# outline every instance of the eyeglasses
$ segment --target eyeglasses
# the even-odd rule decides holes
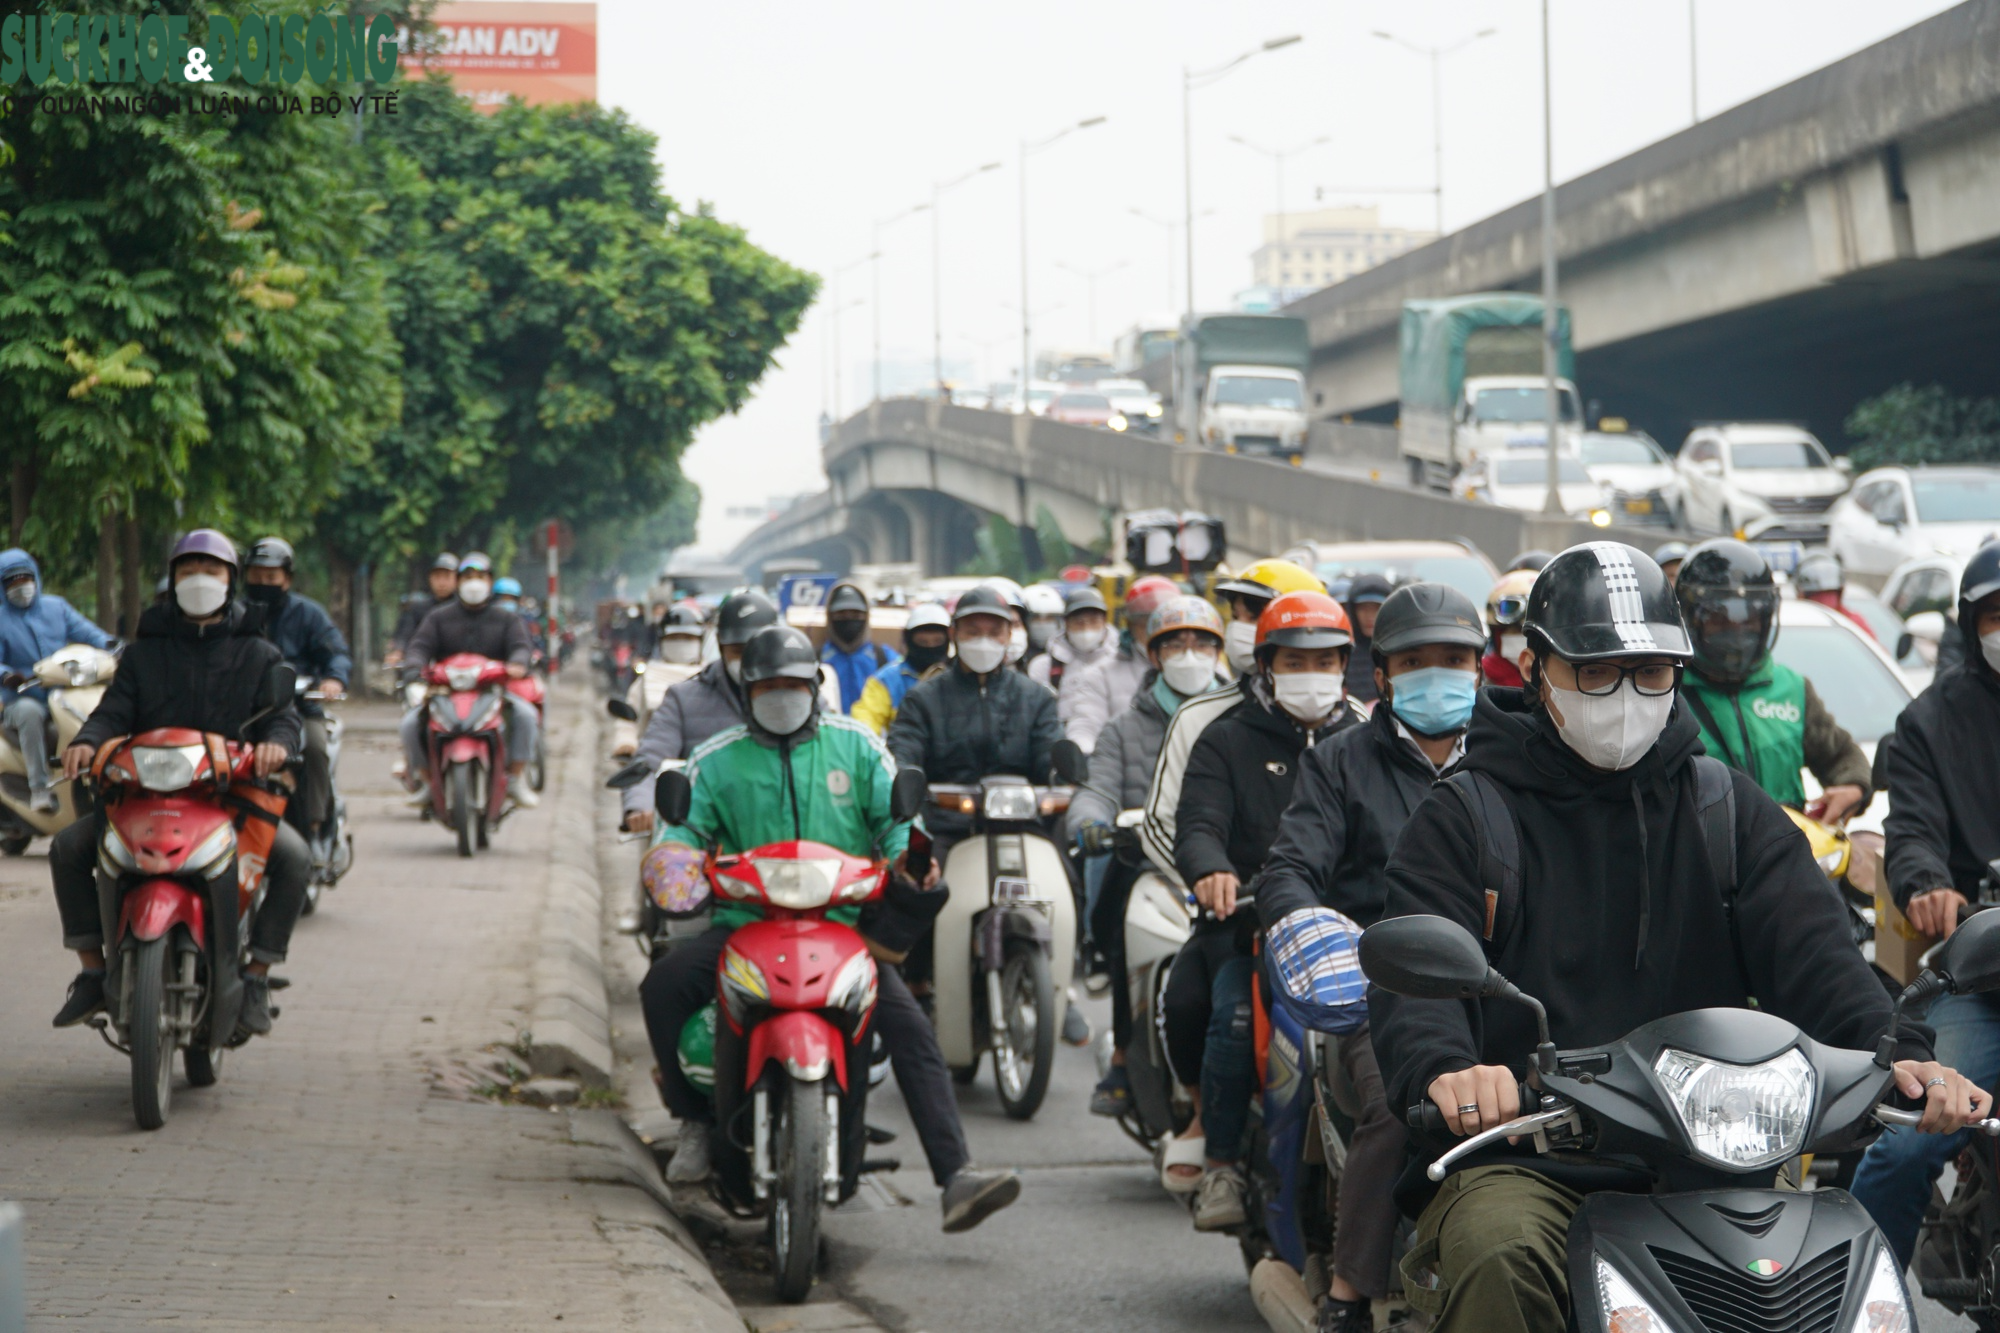
[[[1625,679],[1630,679],[1634,690],[1642,696],[1659,697],[1673,692],[1680,680],[1681,668],[1677,663],[1649,663],[1625,668],[1609,662],[1592,662],[1574,665],[1578,691],[1587,695],[1604,696],[1615,693]]]

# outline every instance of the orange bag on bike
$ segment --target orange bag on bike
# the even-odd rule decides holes
[[[247,903],[262,882],[270,850],[275,841],[290,795],[286,789],[252,782],[232,783],[224,802],[232,810],[232,820],[237,830],[237,871],[240,899]]]

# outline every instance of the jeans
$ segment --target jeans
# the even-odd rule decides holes
[[[287,807],[287,814],[300,832],[308,832],[324,824],[331,814],[333,780],[328,745],[328,719],[322,715],[303,717],[304,747],[297,794]]]
[[[1107,964],[1112,1005],[1112,1035],[1114,1048],[1124,1050],[1130,1045],[1133,1025],[1124,945],[1123,924],[1132,889],[1140,871],[1109,856],[1091,858],[1086,864],[1087,877],[1093,867],[1102,868],[1100,882],[1093,892],[1088,922],[1091,937]]]
[[[1164,1032],[1170,1068],[1182,1084],[1201,1088],[1203,1121],[1209,1142],[1209,1156],[1219,1161],[1233,1161],[1240,1154],[1242,1129],[1255,1088],[1254,1029],[1247,1001],[1240,1015],[1245,1025],[1241,1042],[1231,1042],[1238,1015],[1233,1004],[1225,1005],[1217,986],[1224,970],[1231,962],[1250,963],[1255,932],[1255,915],[1244,911],[1224,924],[1206,918],[1196,923],[1193,934],[1174,961],[1162,1000]],[[1220,1133],[1215,1127],[1210,1105],[1212,1072],[1223,1119]],[[1219,1056],[1212,1044],[1218,1026],[1225,1040]],[[1250,973],[1245,972],[1240,994],[1249,996]],[[1223,1137],[1234,1125],[1234,1138]],[[1211,1072],[1211,1062],[1221,1059]]]
[[[1942,1135],[1920,1133],[1911,1128],[1890,1128],[1868,1148],[1853,1182],[1851,1193],[1864,1205],[1891,1245],[1905,1270],[1912,1261],[1920,1227],[1933,1185],[1945,1166],[1962,1151],[1971,1131]],[[1936,1032],[1936,1059],[1990,1092],[2000,1080],[2000,1002],[1985,995],[1944,996],[1933,1004],[1928,1020]]]
[[[538,728],[538,720],[533,705],[510,693],[502,693],[505,706],[504,738],[509,765],[527,763],[532,756]],[[425,727],[427,707],[407,710],[399,728],[411,779],[421,779],[427,774],[429,765]]]
[[[1232,957],[1217,968],[1212,978],[1211,1011],[1201,1075],[1202,1115],[1208,1158],[1220,1162],[1235,1162],[1241,1157],[1243,1133],[1256,1087],[1254,1048],[1254,961],[1248,957]]]
[[[51,786],[48,750],[48,731],[50,716],[47,705],[41,700],[21,694],[6,705],[0,719],[9,737],[22,753],[31,794],[45,791]]]

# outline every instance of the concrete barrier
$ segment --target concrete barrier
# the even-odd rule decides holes
[[[22,1211],[17,1204],[0,1202],[0,1333],[26,1333],[26,1303],[24,1249],[24,1223]]]

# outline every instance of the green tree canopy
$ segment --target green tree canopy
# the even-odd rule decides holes
[[[1857,405],[1846,422],[1846,431],[1858,441],[1851,453],[1856,467],[1864,469],[1893,464],[2000,463],[2000,403],[1993,399],[1960,397],[1938,384],[1920,388],[1906,382]]]

